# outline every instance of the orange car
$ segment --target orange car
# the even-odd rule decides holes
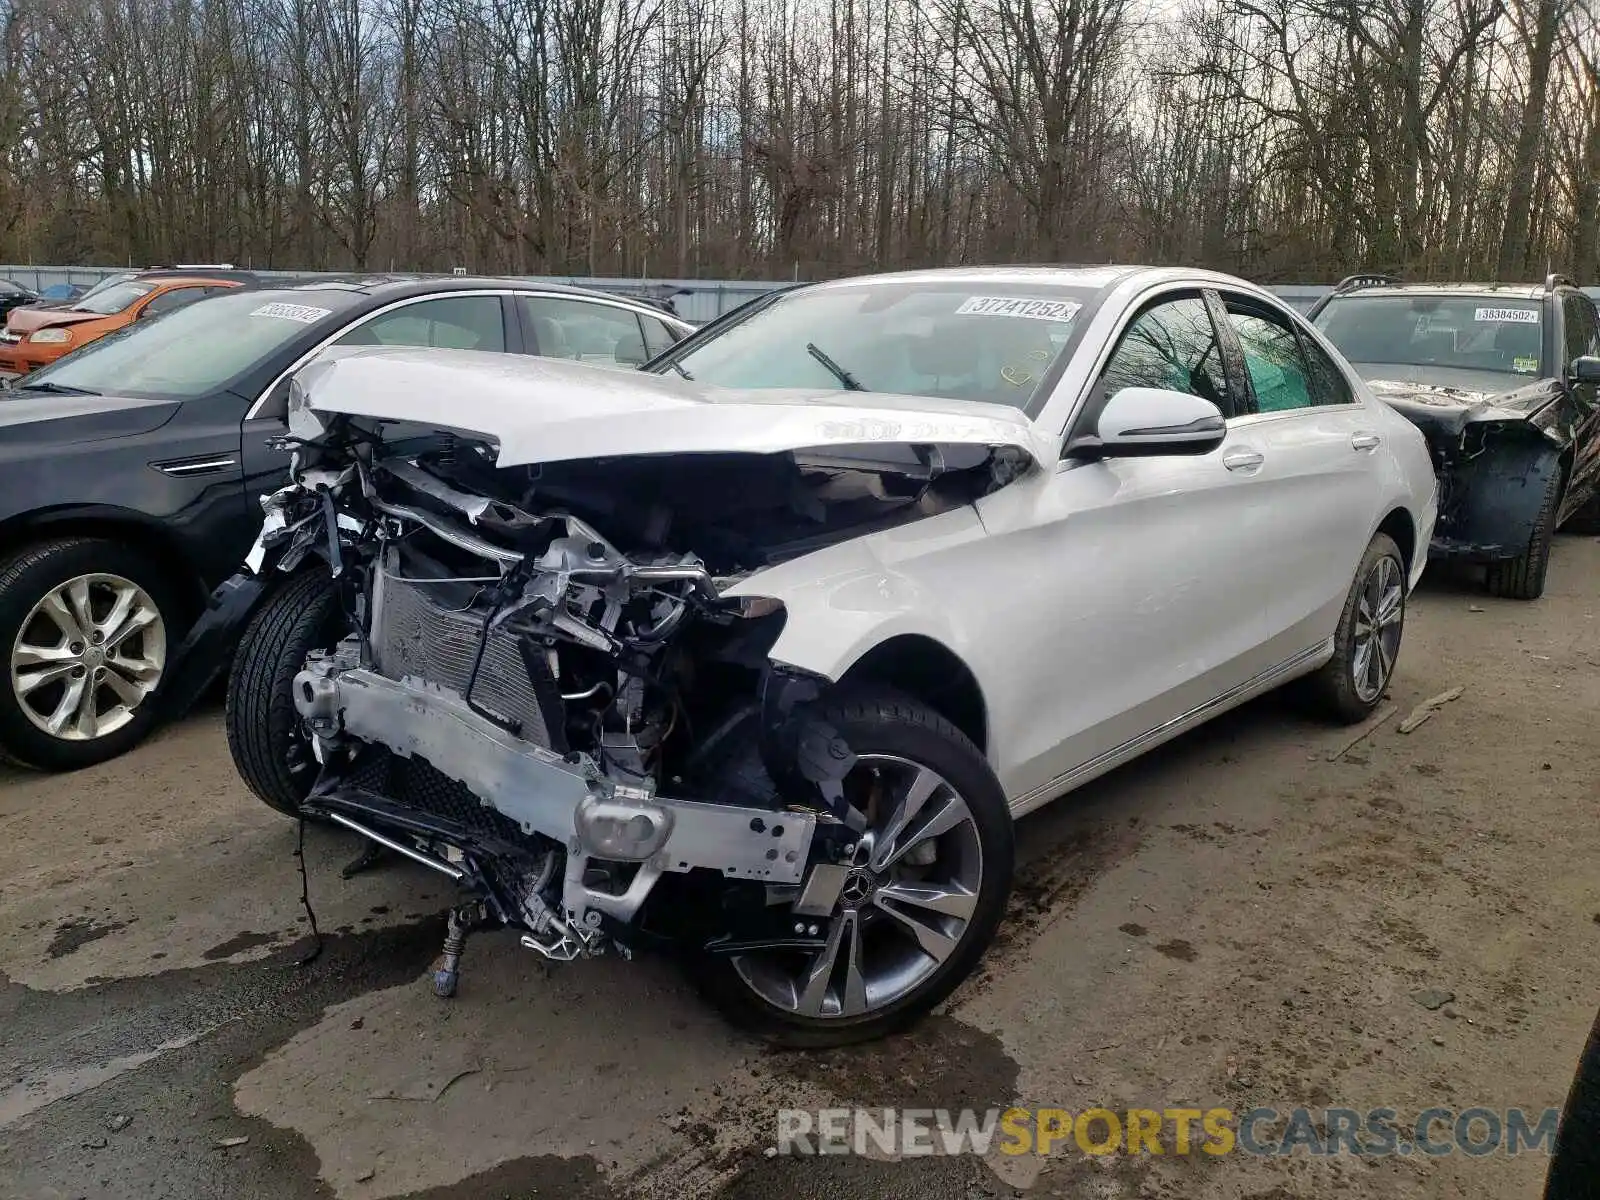
[[[77,348],[143,318],[156,316],[222,290],[242,286],[239,281],[199,276],[164,275],[156,277],[133,278],[90,293],[65,308],[22,308],[11,311],[0,334],[0,374],[20,375],[46,365]]]

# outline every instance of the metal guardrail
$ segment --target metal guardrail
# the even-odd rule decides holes
[[[613,277],[541,276],[512,276],[534,282],[562,284],[657,300],[670,299],[679,316],[701,324],[755,297],[780,287],[791,286],[791,282],[688,279],[633,279]],[[0,265],[0,278],[11,279],[37,292],[56,284],[91,286],[108,276],[123,273],[135,268],[14,265]],[[1319,284],[1271,284],[1268,289],[1301,311],[1308,309],[1332,287]],[[348,277],[353,272],[318,272],[251,269],[263,279],[284,278]],[[1600,286],[1582,289],[1600,304]]]

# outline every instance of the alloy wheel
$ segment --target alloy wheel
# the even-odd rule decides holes
[[[50,736],[69,741],[95,740],[126,726],[159,684],[166,662],[166,629],[160,610],[141,587],[120,575],[95,573],[75,577],[48,592],[23,620],[10,654],[10,682],[19,707],[31,723]]]
[[[1354,644],[1351,659],[1352,682],[1358,697],[1365,703],[1371,703],[1381,696],[1390,679],[1401,639],[1404,611],[1404,576],[1400,563],[1389,555],[1382,555],[1371,567],[1358,592],[1356,619],[1353,632]]]
[[[775,951],[738,956],[732,964],[747,986],[772,1006],[810,1019],[853,1018],[886,1008],[927,981],[960,945],[976,910],[984,866],[978,829],[966,799],[935,770],[897,755],[861,755],[845,783],[845,795],[868,822],[848,855],[849,873],[829,921],[824,947],[817,952]]]

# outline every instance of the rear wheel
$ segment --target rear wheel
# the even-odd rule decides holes
[[[1486,583],[1488,592],[1496,597],[1530,600],[1539,598],[1543,593],[1563,481],[1561,472],[1557,469],[1547,480],[1535,526],[1525,551],[1515,558],[1490,563],[1487,568]]]
[[[1335,635],[1335,651],[1331,660],[1305,682],[1311,701],[1325,714],[1346,724],[1366,719],[1380,703],[1392,677],[1401,642],[1405,616],[1407,576],[1404,560],[1394,540],[1380,532],[1371,540],[1352,583]]]
[[[251,620],[239,644],[228,685],[225,712],[226,733],[233,760],[244,782],[268,807],[295,817],[315,778],[315,765],[292,691],[292,682],[313,650],[330,649],[342,634],[343,614],[335,584],[324,572],[313,570],[297,576],[269,597]]]
[[[843,1045],[886,1035],[910,1023],[944,999],[972,972],[995,934],[1011,886],[1014,854],[1012,818],[999,784],[978,748],[944,718],[905,696],[877,690],[842,696],[824,705],[823,716],[849,744],[858,761],[844,781],[845,795],[867,823],[842,863],[849,873],[828,916],[795,916],[796,927],[824,942],[819,950],[767,950],[699,959],[697,977],[712,999],[738,1024],[777,1044],[802,1047]]]
[[[7,667],[0,693],[0,756],[40,770],[71,770],[105,761],[128,750],[146,735],[158,715],[152,699],[168,665],[168,652],[182,631],[181,596],[170,571],[130,546],[101,539],[76,537],[57,539],[34,545],[0,563],[0,649]]]

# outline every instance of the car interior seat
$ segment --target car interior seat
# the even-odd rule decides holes
[[[568,358],[573,357],[564,328],[555,319],[545,316],[533,316],[531,320],[535,343],[539,355],[546,357],[555,357]]]

